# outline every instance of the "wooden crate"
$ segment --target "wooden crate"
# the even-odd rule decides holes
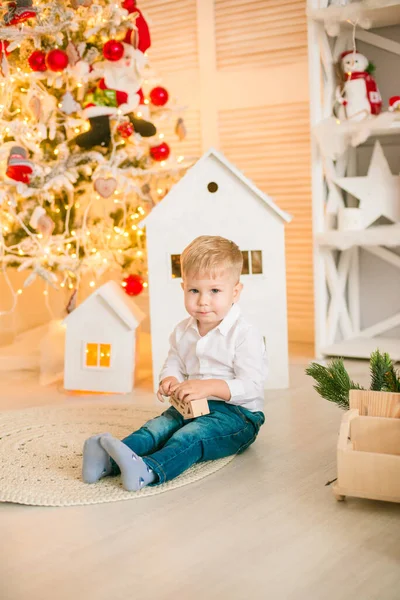
[[[387,417],[400,417],[400,393],[381,392],[368,390],[351,390],[349,399],[350,409],[358,409],[360,415],[366,416]]]
[[[352,496],[392,502],[400,502],[400,418],[373,416],[362,416],[358,409],[350,409],[343,417],[340,429],[337,451],[337,461],[338,477],[337,482],[333,487],[333,491],[337,500],[344,500],[345,496]]]

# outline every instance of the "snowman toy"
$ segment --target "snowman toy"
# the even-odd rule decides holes
[[[336,89],[336,100],[342,109],[338,113],[339,118],[359,122],[373,115],[377,115],[381,112],[382,104],[382,99],[375,80],[371,74],[373,67],[365,56],[356,51],[351,50],[342,53],[340,57],[340,65],[344,75],[344,83]]]

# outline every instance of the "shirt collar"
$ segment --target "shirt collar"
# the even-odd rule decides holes
[[[238,304],[233,304],[231,308],[228,313],[218,326],[211,331],[219,330],[222,335],[226,336],[229,331],[239,318],[240,314],[240,308]],[[196,319],[194,317],[190,317],[186,326],[185,331],[191,328],[195,330],[198,334],[198,328]]]
[[[234,303],[228,313],[222,321],[217,327],[222,335],[226,336],[229,331],[239,318],[240,314],[240,309],[239,305]]]

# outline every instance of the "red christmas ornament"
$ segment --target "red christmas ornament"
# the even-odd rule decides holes
[[[151,147],[150,150],[150,154],[152,158],[156,161],[161,161],[165,160],[169,157],[170,153],[170,148],[168,144],[164,142],[156,146]]]
[[[29,56],[28,61],[30,67],[33,71],[38,72],[42,72],[47,70],[46,61],[46,55],[43,51],[36,50]]]
[[[143,279],[138,275],[134,274],[130,275],[123,280],[122,286],[126,294],[130,296],[136,296],[140,294],[143,290],[144,286],[143,285]]]
[[[56,72],[60,72],[64,70],[68,66],[69,62],[68,55],[62,50],[58,49],[54,49],[49,52],[46,56],[46,65],[49,70]]]
[[[149,95],[151,101],[154,106],[163,106],[168,102],[169,96],[168,92],[164,87],[158,86],[151,90]]]
[[[129,138],[134,132],[134,127],[132,123],[130,122],[125,122],[118,126],[117,129],[118,133],[124,138]]]
[[[113,39],[106,42],[103,48],[103,55],[105,59],[114,62],[119,60],[123,57],[124,53],[124,49],[123,44],[119,41]]]

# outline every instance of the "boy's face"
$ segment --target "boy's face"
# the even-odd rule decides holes
[[[226,270],[219,273],[212,277],[211,274],[187,274],[182,283],[182,288],[184,291],[184,297],[185,307],[188,313],[197,320],[199,327],[199,332],[203,335],[218,325],[225,317],[234,303],[238,301],[242,287],[242,285],[231,272]]]

